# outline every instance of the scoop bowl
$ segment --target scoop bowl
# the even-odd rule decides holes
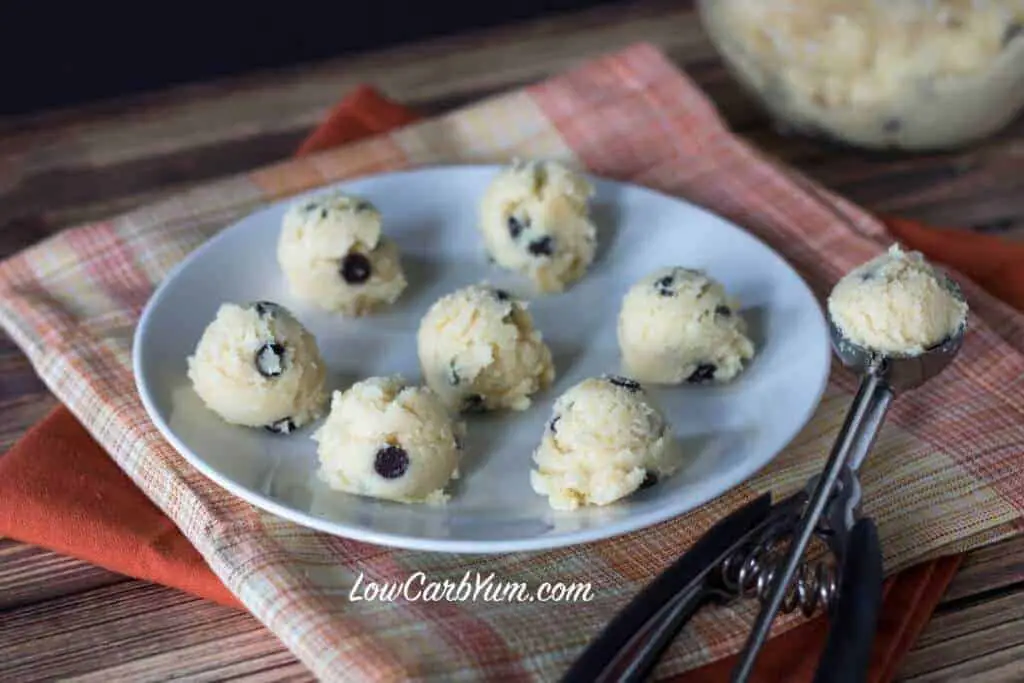
[[[917,354],[903,354],[877,351],[860,345],[846,338],[829,313],[828,320],[833,350],[842,364],[860,376],[871,374],[877,376],[896,392],[914,389],[943,371],[953,360],[962,345],[967,319],[954,331],[940,342]],[[955,296],[962,300],[963,296],[958,285],[947,277],[946,285]]]

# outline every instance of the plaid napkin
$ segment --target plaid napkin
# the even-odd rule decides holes
[[[856,379],[838,369],[811,425],[759,476],[688,516],[628,536],[570,549],[495,557],[450,556],[389,550],[317,534],[261,513],[224,493],[185,464],[152,428],[133,391],[129,355],[133,325],[154,284],[183,256],[225,224],[265,202],[345,177],[425,163],[508,160],[512,155],[552,157],[583,164],[598,174],[640,182],[696,201],[743,224],[785,254],[822,297],[845,270],[879,252],[886,241],[883,227],[863,212],[788,171],[783,171],[727,132],[710,103],[651,46],[639,45],[543,83],[400,131],[219,182],[115,219],[60,234],[0,266],[0,322],[27,353],[44,379],[135,482],[182,530],[236,596],[322,678],[390,679],[417,676],[550,677],[556,675],[626,600],[715,520],[762,490],[791,491],[820,466],[852,394]],[[941,381],[900,399],[863,473],[868,511],[879,521],[889,570],[1016,533],[1024,495],[1014,464],[1021,443],[1019,382],[1024,369],[1023,318],[960,276],[973,311],[965,350]],[[544,605],[479,603],[351,603],[345,595],[359,573],[376,580],[401,580],[417,569],[436,579],[460,577],[468,568],[512,581],[589,580],[598,588],[595,601],[561,606],[557,623]],[[671,675],[736,650],[747,630],[752,605],[703,612],[673,647],[659,672]],[[798,623],[793,617],[777,624],[778,633]]]

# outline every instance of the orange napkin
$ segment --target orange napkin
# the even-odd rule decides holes
[[[129,576],[171,586],[226,605],[241,607],[240,603],[207,566],[201,556],[176,527],[119,468],[65,406],[59,406],[30,430],[0,460],[0,536],[38,545]],[[303,142],[296,154],[306,154],[402,126],[416,119],[416,114],[387,100],[370,87],[360,86],[334,108],[322,124]]]
[[[133,577],[172,586],[226,605],[240,606],[175,527],[124,475],[65,407],[59,407],[24,436],[6,455],[0,458],[0,535],[45,547]],[[924,252],[929,258],[959,270],[1007,302],[1024,310],[1024,247],[990,236],[933,227],[895,218],[886,222],[893,235],[907,246]],[[961,562],[959,555],[916,565],[886,580],[880,627],[870,667],[872,682],[889,681],[928,620]],[[320,127],[301,145],[297,153],[304,154],[396,128],[416,120],[416,114],[388,100],[369,87],[362,85],[335,107]],[[770,641],[761,654],[753,679],[759,683],[810,680],[826,634],[819,617]],[[726,658],[676,677],[679,682],[698,683],[726,680],[735,658]]]

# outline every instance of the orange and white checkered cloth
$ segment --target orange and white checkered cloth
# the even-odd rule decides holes
[[[769,159],[730,133],[702,92],[651,46],[640,44],[538,84],[387,134],[229,178],[105,221],[67,230],[0,264],[0,323],[29,357],[43,379],[143,491],[172,518],[238,598],[323,680],[396,680],[410,678],[549,679],[558,675],[627,600],[718,519],[760,492],[789,493],[821,467],[855,390],[856,378],[837,367],[813,420],[784,452],[756,477],[689,515],[619,538],[561,550],[500,556],[463,556],[394,550],[324,535],[268,515],[229,495],[192,469],[155,430],[136,395],[131,371],[130,346],[138,316],[154,287],[176,263],[215,232],[266,202],[346,178],[426,164],[507,161],[516,156],[556,158],[582,166],[597,174],[646,185],[703,205],[747,228],[786,256],[823,299],[840,275],[888,246],[883,226],[870,215]],[[962,354],[941,379],[897,400],[862,474],[867,511],[878,523],[888,570],[1020,533],[1024,508],[1024,317],[958,275],[972,309]],[[351,602],[346,595],[358,574],[377,581],[401,581],[417,570],[436,580],[458,580],[468,570],[534,586],[544,581],[591,581],[596,599],[554,607],[541,603],[454,602],[450,603]],[[670,649],[658,674],[678,673],[737,650],[746,635],[754,604],[703,611]],[[778,622],[777,632],[794,626],[795,617]]]

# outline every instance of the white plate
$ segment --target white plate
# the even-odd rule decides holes
[[[475,225],[477,201],[497,167],[453,165],[363,178],[338,186],[372,200],[383,212],[385,230],[400,246],[410,285],[394,308],[367,319],[342,319],[316,310],[290,295],[276,263],[275,244],[286,203],[274,203],[224,230],[185,259],[155,291],[140,320],[133,348],[135,376],[142,401],[159,430],[193,466],[230,492],[277,515],[332,534],[383,545],[435,551],[489,553],[545,549],[601,539],[645,527],[689,511],[733,487],[767,464],[801,430],[820,400],[830,369],[830,352],[825,319],[811,290],[779,255],[740,228],[686,202],[639,187],[595,178],[594,217],[599,227],[600,249],[590,274],[563,295],[533,297],[526,282],[487,263]],[[222,301],[274,300],[288,307],[314,333],[331,371],[331,387],[343,389],[361,377],[398,372],[419,380],[415,335],[421,316],[440,295],[484,278],[530,299],[532,316],[553,350],[558,374],[556,384],[523,413],[470,417],[463,474],[447,507],[409,506],[330,491],[316,479],[315,424],[285,437],[225,424],[203,406],[186,378],[186,359]],[[719,388],[685,386],[652,390],[689,454],[689,464],[675,476],[614,506],[556,513],[529,486],[530,460],[556,396],[583,378],[619,370],[615,328],[620,301],[630,284],[656,267],[675,264],[703,268],[741,300],[758,355],[735,383]]]

